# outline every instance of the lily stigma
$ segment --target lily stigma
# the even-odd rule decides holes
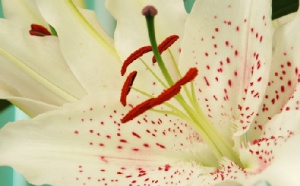
[[[45,103],[56,106],[43,112],[34,110],[33,119],[9,123],[0,130],[0,165],[12,166],[32,184],[51,184],[55,186],[143,185],[254,185],[265,182],[272,186],[288,184],[292,185],[299,184],[299,139],[300,119],[299,110],[300,96],[298,87],[300,82],[298,53],[300,42],[294,36],[298,36],[297,29],[300,22],[300,15],[296,15],[293,20],[274,31],[271,20],[270,1],[222,1],[200,0],[196,1],[190,14],[186,14],[181,0],[149,1],[150,5],[140,1],[128,0],[107,0],[107,7],[118,22],[113,39],[106,35],[91,14],[71,0],[37,0],[36,4],[44,22],[31,22],[30,31],[23,35],[27,42],[41,42],[46,49],[70,67],[72,85],[65,89],[56,78],[50,79],[45,87],[56,95],[51,101],[44,99]],[[2,20],[4,25],[0,32],[15,30],[20,27],[14,27]],[[36,77],[47,79],[40,71]],[[287,175],[282,176],[282,171],[287,171]]]

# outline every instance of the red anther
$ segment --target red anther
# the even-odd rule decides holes
[[[152,51],[152,47],[150,46],[145,46],[140,48],[134,52],[125,60],[121,69],[121,75],[123,76],[126,72],[128,66],[137,59],[144,55],[144,54],[149,52]]]
[[[192,69],[191,67],[187,73],[186,73],[184,77],[183,77],[179,80],[172,86],[166,90],[162,92],[159,96],[154,99],[151,104],[152,104],[153,107],[161,104],[169,100],[173,97],[177,95],[180,92],[181,88],[181,87],[190,82],[198,75],[198,69],[194,67]]]
[[[179,36],[177,35],[172,35],[168,37],[160,44],[159,43],[158,49],[160,54],[161,54],[176,42],[179,38]],[[156,61],[156,60],[155,56],[153,56],[152,61],[154,64]]]
[[[36,24],[31,24],[31,30],[29,31],[30,35],[37,36],[42,36],[51,35],[51,32],[48,31],[47,28],[44,27],[44,26]]]
[[[153,98],[149,99],[141,103],[128,112],[121,120],[122,123],[125,123],[133,119],[139,115],[143,113],[152,108],[151,103],[151,102]]]
[[[179,87],[180,86],[187,84],[185,83],[187,83],[192,81],[198,74],[198,69],[196,67],[192,67],[192,69],[191,67],[187,73],[186,73],[184,77],[183,77],[173,85],[175,86],[177,83]]]
[[[165,90],[157,97],[151,101],[151,106],[154,107],[164,103],[165,102],[169,100],[175,96],[180,92],[181,88],[181,86],[179,86],[175,84],[176,85],[174,85],[166,90]]]
[[[134,71],[130,73],[127,77],[123,85],[120,98],[120,102],[121,102],[123,106],[126,106],[126,100],[127,96],[129,93],[131,89],[131,87],[137,74],[137,71]]]
[[[165,102],[169,100],[175,96],[180,92],[181,88],[181,87],[190,82],[197,76],[198,72],[197,68],[193,67],[194,68],[190,68],[188,72],[186,73],[184,77],[177,81],[174,85],[167,89],[162,92],[159,96],[155,98],[151,98],[143,102],[135,107],[126,114],[121,120],[122,124],[123,123],[127,122],[142,114],[148,110]]]

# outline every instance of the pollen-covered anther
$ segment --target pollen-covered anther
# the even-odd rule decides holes
[[[51,35],[51,33],[52,32],[48,31],[48,29],[41,25],[35,24],[31,24],[31,30],[29,31],[30,35],[34,36],[38,36],[42,37],[44,36]]]
[[[143,113],[152,108],[151,103],[152,99],[155,99],[153,98],[149,99],[143,102],[136,106],[125,115],[121,120],[122,123],[125,123],[133,119],[139,115]]]
[[[127,96],[129,93],[131,89],[131,87],[133,84],[135,78],[137,74],[137,71],[134,71],[130,73],[127,77],[123,85],[120,98],[120,102],[121,102],[123,106],[126,106],[127,101],[125,100],[127,100]]]
[[[193,81],[196,76],[197,76],[198,72],[197,68],[190,68],[188,72],[179,80],[172,86],[169,88],[165,90],[157,97],[148,99],[135,107],[126,114],[121,120],[122,123],[125,123],[129,121],[142,114],[148,110],[153,108],[154,107],[164,103],[164,102],[168,101],[179,93],[180,93],[181,87],[190,82]]]
[[[181,86],[175,85],[177,86],[173,86],[169,88],[168,89],[163,91],[159,96],[154,99],[152,99],[151,104],[152,107],[154,107],[164,103],[165,102],[169,100],[175,96],[180,92],[181,88]]]
[[[176,85],[177,84],[180,86],[184,85],[189,82],[193,81],[194,79],[198,74],[198,69],[196,67],[192,67],[192,69],[191,67],[187,73],[186,73],[184,77],[183,77],[178,81],[174,84]]]
[[[125,60],[121,69],[121,74],[122,76],[126,73],[127,67],[137,59],[141,57],[145,54],[151,51],[152,51],[152,47],[150,46],[145,46],[143,47],[142,47],[133,52],[129,57]]]
[[[160,44],[159,43],[158,49],[160,54],[161,54],[175,43],[179,38],[179,36],[177,35],[172,35],[168,37]],[[152,61],[154,64],[156,61],[156,60],[155,56],[153,56]]]

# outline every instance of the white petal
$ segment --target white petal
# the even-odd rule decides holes
[[[85,18],[71,1],[65,0],[40,0],[36,2],[42,14],[49,24],[51,24],[57,31],[62,52],[69,66],[79,81],[89,93],[101,92],[104,87],[107,89],[119,89],[121,84],[120,79],[119,70],[121,66],[120,62],[113,46],[106,40],[106,36],[101,35],[94,26],[90,24],[86,18]]]
[[[275,43],[275,47],[273,56],[271,72],[270,73],[269,85],[267,88],[263,101],[259,110],[258,116],[255,120],[249,131],[250,140],[257,138],[263,133],[265,125],[275,114],[279,113],[283,110],[299,110],[300,98],[300,58],[299,54],[300,46],[300,36],[298,31],[300,28],[300,16],[299,11],[294,18],[288,23],[280,27],[276,30],[274,39]]]
[[[0,22],[0,33],[1,37],[0,48],[1,61],[0,65],[2,70],[1,79],[5,84],[13,86],[19,93],[23,97],[24,97],[54,105],[61,105],[67,102],[70,102],[78,100],[86,94],[84,90],[73,75],[66,63],[59,49],[59,44],[56,37],[36,37],[25,34],[22,29],[18,28],[15,24],[3,19]]]
[[[73,3],[78,7],[84,8],[85,6],[85,0],[72,0]]]
[[[13,104],[17,106],[22,110],[28,115],[32,117],[45,112],[57,109],[58,108],[57,106],[48,104],[44,102],[28,98],[22,96],[17,89],[12,87],[12,85],[8,85],[0,81],[0,98],[2,99],[6,99],[13,103]]]
[[[158,44],[171,35],[178,35],[180,39],[171,46],[169,51],[164,52],[162,56],[165,64],[174,81],[178,76],[174,63],[177,64],[179,57],[179,47],[181,38],[183,34],[185,18],[187,14],[184,8],[183,0],[163,0],[165,1],[153,0],[142,1],[134,0],[107,0],[107,8],[117,21],[117,25],[114,36],[116,49],[122,61],[125,60],[128,56],[141,47],[150,45],[145,17],[142,14],[142,9],[148,5],[152,5],[157,9],[158,13],[155,18],[155,26],[157,40]],[[155,95],[159,94],[163,88],[159,82],[153,76],[141,61],[139,59],[130,66],[128,71],[136,70],[138,74],[133,86],[150,94]],[[142,58],[151,69],[158,76],[165,82],[161,72],[157,64],[152,63],[153,52],[149,52],[149,54],[143,56]],[[172,58],[170,54],[172,54],[174,58]],[[185,74],[185,71],[181,72]]]
[[[129,55],[140,47],[150,45],[145,18],[142,14],[142,9],[148,5],[152,5],[158,10],[158,14],[155,18],[156,26],[156,33],[158,44],[162,41],[167,37],[174,34],[182,36],[184,27],[183,27],[187,13],[185,11],[183,2],[180,0],[167,0],[163,1],[155,0],[140,1],[136,0],[107,0],[107,6],[112,15],[114,16],[117,21],[117,26],[114,37],[115,41],[115,45],[118,52],[122,60],[126,59]],[[178,59],[179,45],[179,41],[174,46],[172,52],[175,56],[175,59]]]
[[[230,133],[232,124],[236,125],[237,131],[245,131],[250,125],[262,99],[267,82],[269,67],[271,61],[272,41],[271,6],[270,1],[241,1],[237,0],[223,1],[200,0],[195,2],[191,13],[187,19],[182,48],[182,52],[180,60],[180,69],[186,69],[195,66],[199,68],[199,74],[196,80],[196,85],[199,92],[198,98],[201,106],[215,124],[219,124],[223,133]]]
[[[274,152],[274,156],[276,157],[272,163],[264,172],[245,181],[243,185],[248,186],[250,186],[254,184],[254,183],[258,183],[262,181],[267,181],[270,185],[274,186],[291,185],[300,185],[299,175],[300,169],[299,163],[300,149],[300,135],[297,135],[289,140],[280,148],[279,148],[275,151]]]
[[[104,29],[99,23],[99,21],[97,17],[95,12],[87,9],[79,9],[80,12],[85,18],[89,23],[90,24],[94,27],[93,28],[97,30],[105,40],[108,43],[112,46],[113,46],[113,39],[108,35]]]
[[[94,96],[87,97],[78,103],[68,104],[57,110],[43,114],[31,120],[12,123],[8,124],[0,130],[0,165],[10,165],[23,174],[31,182],[35,184],[49,183],[57,186],[68,185],[76,186],[85,184],[90,186],[99,185],[128,185],[134,183],[138,185],[156,183],[161,186],[170,183],[181,185],[197,185],[198,183],[195,179],[199,177],[202,170],[197,163],[198,156],[191,154],[192,146],[199,143],[199,139],[192,129],[179,120],[170,116],[156,115],[150,112],[138,118],[134,121],[124,124],[120,124],[120,118],[127,108],[119,108],[118,102],[113,100],[118,99],[113,92],[107,92],[102,97]]]
[[[42,25],[47,28],[49,26],[41,16],[39,10],[38,10],[36,5],[35,0],[2,0],[2,2],[4,17],[10,21],[14,22],[17,25],[22,26],[26,29],[30,30],[30,25],[34,23],[37,24]]]
[[[287,185],[295,185],[296,182],[291,181],[292,182],[286,182],[287,178],[285,176],[280,176],[273,180],[270,174],[275,174],[279,175],[283,172],[291,173],[292,176],[298,175],[299,172],[294,170],[296,167],[291,165],[295,164],[298,168],[299,162],[299,158],[294,158],[299,156],[298,150],[288,149],[290,145],[294,145],[294,138],[299,139],[300,129],[299,122],[300,124],[300,118],[299,111],[285,111],[283,112],[273,117],[273,118],[265,127],[263,135],[259,138],[249,143],[247,147],[241,149],[240,156],[241,154],[241,159],[247,168],[248,173],[247,177],[243,183],[254,183],[250,180],[254,180],[254,182],[265,181],[277,185],[282,185],[285,181]],[[284,166],[282,166],[286,161],[288,163]],[[298,156],[293,155],[293,150],[296,155]],[[278,168],[281,166],[283,168]]]
[[[276,28],[285,24],[288,23],[293,20],[297,13],[296,12],[292,12],[294,13],[291,13],[287,15],[281,17],[277,19],[273,20],[273,24]]]
[[[299,156],[299,152],[297,152],[297,156],[291,155],[292,150],[285,151],[286,147],[290,145],[289,141],[295,138],[299,139],[300,125],[299,127],[300,115],[296,112],[289,111],[276,116],[268,124],[263,137],[255,141],[250,143],[245,147],[240,147],[240,159],[243,165],[243,169],[230,160],[224,159],[220,161],[220,168],[211,171],[206,177],[201,180],[207,185],[220,183],[220,185],[224,184],[226,185],[235,184],[235,185],[239,184],[252,186],[255,185],[261,181],[266,181],[270,183],[277,183],[274,185],[283,185],[284,181],[288,185],[296,185],[291,179],[289,183],[285,177],[277,177],[275,181],[272,180],[271,174],[282,174],[282,170],[279,165],[282,165],[287,162],[286,157],[294,157],[291,159],[296,166],[292,166],[290,161],[285,167],[287,172],[290,172],[288,166],[291,166],[292,174],[293,178],[297,178],[299,168],[295,169],[299,164],[299,158],[294,158]]]

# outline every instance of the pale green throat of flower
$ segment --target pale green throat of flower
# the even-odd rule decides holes
[[[197,76],[198,72],[197,68],[191,68],[182,78],[176,63],[173,64],[177,67],[177,72],[180,78],[177,82],[174,82],[166,67],[161,55],[162,51],[167,49],[166,45],[170,46],[172,44],[167,44],[173,37],[167,38],[162,44],[158,46],[156,41],[155,32],[154,20],[157,10],[152,6],[148,6],[143,9],[142,13],[146,19],[151,46],[141,48],[127,58],[128,60],[124,62],[122,75],[124,75],[127,65],[145,53],[152,51],[159,67],[168,85],[164,84],[162,80],[143,62],[154,76],[166,89],[163,93],[156,98],[142,91],[132,87],[133,81],[136,75],[136,71],[129,75],[125,82],[122,90],[121,101],[125,102],[123,105],[127,105],[125,99],[131,88],[149,97],[149,99],[135,107],[125,115],[123,119],[121,120],[123,123],[133,119],[148,110],[155,111],[164,114],[171,114],[183,119],[196,130],[204,142],[209,145],[217,160],[220,160],[225,157],[233,161],[243,168],[243,166],[238,155],[234,150],[233,145],[225,136],[221,134],[213,124],[209,122],[208,118],[203,112],[198,104],[193,83],[193,79]],[[170,98],[175,98],[185,112],[181,111],[167,102]],[[160,105],[161,103],[172,109],[172,112],[157,110],[153,109],[154,106]],[[188,98],[187,102],[182,95],[181,88],[183,89]]]

